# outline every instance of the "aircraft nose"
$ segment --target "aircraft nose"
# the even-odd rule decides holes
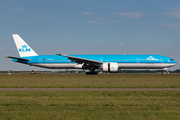
[[[177,63],[177,61],[173,61],[174,67]]]
[[[172,58],[170,59],[171,63],[173,63],[177,64],[177,62],[173,59]]]

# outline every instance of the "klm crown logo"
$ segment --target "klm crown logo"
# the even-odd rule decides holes
[[[157,61],[159,60],[152,57],[154,56],[149,56],[150,57],[146,59],[148,60]]]
[[[30,47],[29,49],[27,45],[22,45],[22,48],[19,48],[19,52],[30,52],[31,51]]]
[[[29,46],[25,45],[22,45],[22,48],[27,48]]]

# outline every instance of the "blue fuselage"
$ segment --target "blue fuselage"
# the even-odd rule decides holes
[[[172,59],[172,58],[160,55],[67,55],[69,56],[81,58],[86,59],[103,62],[104,63],[118,63],[119,68],[124,69],[134,68],[135,69],[148,69],[167,68],[173,66],[177,64],[177,62]],[[44,67],[44,68],[59,69],[63,68],[66,69],[72,69],[77,68],[79,67],[75,67],[78,63],[74,61],[70,60],[66,57],[58,55],[37,55],[39,56],[22,57],[20,58],[27,59],[30,61],[25,61],[21,60],[13,59],[13,61],[22,63],[35,66]],[[99,65],[94,65],[100,68],[102,67],[98,64]]]

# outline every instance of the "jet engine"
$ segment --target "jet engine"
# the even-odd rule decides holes
[[[103,66],[102,67],[104,72],[118,72],[118,63],[103,63]]]

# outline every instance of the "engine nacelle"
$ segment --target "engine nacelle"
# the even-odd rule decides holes
[[[118,72],[118,63],[103,63],[103,66],[102,67],[104,72]]]

